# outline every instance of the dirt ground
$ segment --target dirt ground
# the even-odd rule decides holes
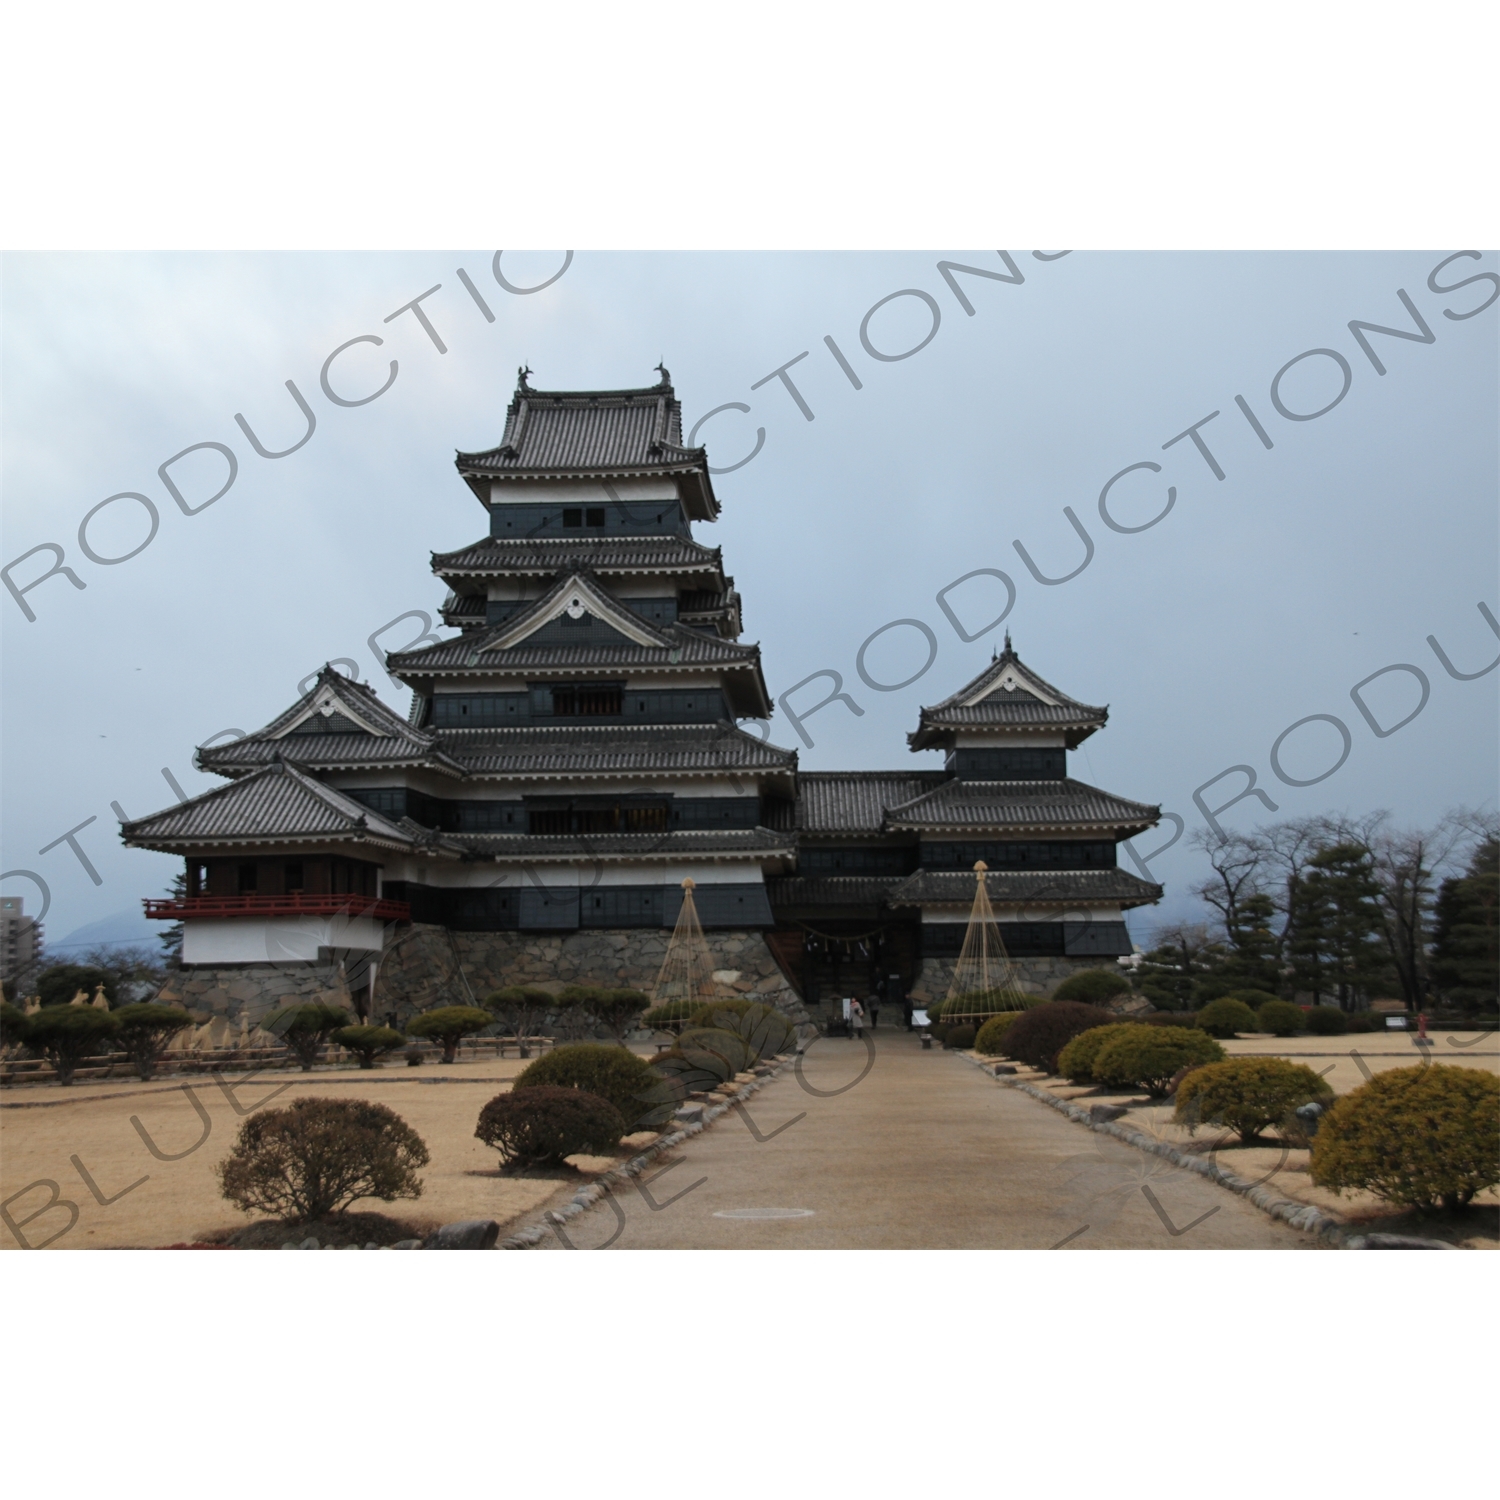
[[[230,1152],[244,1113],[261,1103],[315,1096],[368,1099],[389,1105],[419,1133],[432,1153],[421,1198],[388,1204],[363,1199],[355,1206],[417,1221],[446,1222],[473,1217],[528,1218],[565,1184],[553,1178],[500,1178],[497,1155],[472,1135],[479,1112],[488,1100],[507,1088],[526,1063],[514,1059],[367,1070],[345,1069],[225,1075],[226,1089],[209,1076],[10,1090],[0,1101],[0,1199],[4,1200],[0,1245],[12,1249],[52,1244],[57,1248],[142,1248],[194,1241],[205,1232],[254,1222],[221,1199],[213,1167]],[[570,1191],[585,1179],[575,1176],[566,1184]]]

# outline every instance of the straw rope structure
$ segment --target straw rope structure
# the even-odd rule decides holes
[[[710,1003],[718,997],[717,985],[713,979],[713,963],[696,910],[693,892],[696,884],[690,879],[684,879],[682,905],[657,979],[652,998],[653,1007],[684,1000],[699,1005]]]
[[[982,861],[975,863],[976,891],[961,951],[942,1010],[943,1021],[980,1020],[997,1011],[1025,1010],[1029,1002],[1021,989],[988,897],[986,885],[987,865]]]

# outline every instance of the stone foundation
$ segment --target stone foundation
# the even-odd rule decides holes
[[[439,1005],[473,1004],[497,988],[521,984],[557,992],[571,984],[653,990],[671,935],[663,929],[585,930],[552,934],[529,932],[450,932],[442,927],[413,924],[398,927],[380,960],[371,1019],[403,1025],[418,1013]],[[171,975],[159,998],[180,1001],[191,1010],[224,1017],[237,1027],[243,1016],[253,1027],[283,1005],[320,1000],[353,1008],[338,966],[258,964],[217,968],[186,968]],[[705,933],[721,994],[773,1005],[798,1024],[808,1020],[807,1012],[776,963],[759,930],[725,930]]]
[[[1023,993],[1040,997],[1050,995],[1064,980],[1081,971],[1089,969],[1104,969],[1114,972],[1123,972],[1112,958],[1087,957],[1075,958],[1046,956],[1013,958],[1012,962]],[[957,957],[924,959],[911,992],[913,1000],[930,1003],[946,997],[952,983],[957,961]]]

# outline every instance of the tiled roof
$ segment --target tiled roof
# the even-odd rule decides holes
[[[528,604],[481,637],[475,637],[476,649],[490,653],[524,645],[526,638],[575,603],[620,634],[669,649],[671,643],[661,631],[652,627],[614,598],[587,571],[575,571],[561,577],[538,599]]]
[[[1085,901],[1136,906],[1158,901],[1164,889],[1119,869],[1046,872],[1036,871],[990,871],[986,876],[986,890],[992,906]],[[894,883],[889,899],[893,905],[938,904],[970,905],[974,899],[976,878],[971,871],[918,871]]]
[[[164,848],[229,841],[241,843],[305,839],[369,842],[388,847],[409,848],[415,840],[399,827],[349,797],[284,762],[278,760],[256,772],[159,813],[122,824],[121,837],[131,847]]]
[[[920,709],[918,729],[907,736],[913,751],[951,742],[945,730],[968,728],[1056,728],[1077,731],[1068,735],[1069,745],[1075,745],[1107,722],[1108,709],[1080,703],[1051,685],[1020,661],[1007,637],[1004,651],[971,681],[941,703]]]
[[[889,808],[890,827],[940,830],[1077,828],[1084,825],[1139,832],[1155,823],[1161,815],[1159,807],[1136,803],[1069,778],[1061,780],[1001,781],[953,779],[906,803]]]
[[[530,389],[523,372],[509,407],[502,441],[491,450],[457,454],[456,465],[466,478],[596,475],[603,476],[650,472],[687,472],[696,478],[687,497],[700,519],[713,519],[718,509],[708,478],[706,451],[682,447],[682,408],[667,378],[652,388],[606,391],[545,391]]]
[[[907,803],[945,782],[945,772],[926,772],[801,772],[798,777],[797,828],[804,833],[843,832],[877,833],[883,830],[887,808]]]
[[[452,552],[431,554],[432,571],[444,577],[546,576],[587,568],[596,572],[677,573],[722,575],[722,551],[678,536],[649,535],[543,540],[532,538],[509,540],[487,537]]]
[[[530,645],[525,641],[503,651],[486,651],[486,642],[512,630],[513,621],[502,622],[486,632],[473,632],[422,650],[388,655],[387,668],[394,674],[416,674],[433,671],[457,671],[506,672],[550,668],[561,670],[644,669],[702,665],[751,668],[759,673],[759,646],[731,643],[678,624],[651,628],[636,618],[636,626],[664,638],[661,646],[641,646],[631,643],[570,646]]]
[[[473,850],[500,859],[530,860],[553,858],[678,858],[775,853],[793,853],[793,841],[789,837],[761,827],[737,830],[665,831],[655,833],[560,836],[497,834],[462,834],[462,843]]]
[[[622,774],[661,772],[708,774],[748,771],[792,771],[796,765],[796,752],[770,745],[728,723],[707,726],[535,727],[438,731],[443,750],[471,774],[504,776]]]
[[[811,906],[820,908],[877,905],[888,897],[906,878],[901,876],[809,876],[769,877],[766,881],[768,895],[773,907],[790,908]]]
[[[372,689],[326,665],[309,691],[267,725],[238,740],[198,750],[195,759],[200,768],[232,775],[243,769],[269,764],[277,755],[300,765],[320,768],[428,764],[451,771],[458,769],[444,762],[431,733],[420,730],[382,702]],[[327,725],[335,732],[300,733],[303,724]],[[357,726],[360,720],[376,732],[367,734]]]

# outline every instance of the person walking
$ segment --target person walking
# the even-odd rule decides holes
[[[866,1004],[871,1030],[877,1029],[880,1004],[880,997],[878,987],[869,995]]]
[[[850,1002],[850,1012],[849,1016],[851,1038],[863,1039],[865,1016],[864,1008],[858,999],[854,998]]]

